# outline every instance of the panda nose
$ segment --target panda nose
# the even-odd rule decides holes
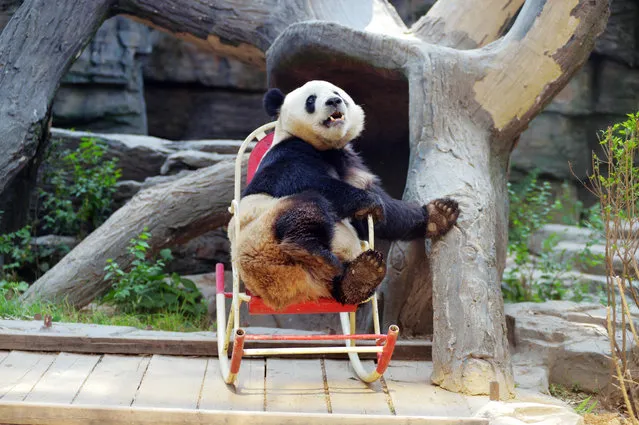
[[[338,97],[332,97],[327,100],[326,103],[327,106],[332,106],[334,107],[342,103],[342,99]]]

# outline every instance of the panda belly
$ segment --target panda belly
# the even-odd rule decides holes
[[[232,259],[236,262],[240,278],[251,293],[262,298],[267,305],[275,309],[281,309],[291,304],[331,296],[334,278],[342,273],[342,264],[355,259],[362,251],[360,241],[355,230],[348,220],[336,222],[321,223],[332,227],[328,248],[337,260],[332,262],[323,255],[318,254],[317,249],[304,238],[298,244],[290,238],[281,239],[282,218],[289,216],[294,235],[297,228],[301,234],[305,231],[304,224],[323,220],[316,203],[300,194],[281,198],[275,198],[261,193],[244,197],[240,200],[239,216],[241,224],[239,238],[235,240],[236,215],[231,220],[228,227]]]

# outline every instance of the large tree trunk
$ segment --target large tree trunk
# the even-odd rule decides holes
[[[404,334],[421,335],[431,335],[433,331],[433,292],[430,262],[422,242],[398,242],[392,244],[389,250],[389,269],[381,290],[383,302],[383,321],[385,326],[395,323],[400,326]],[[429,10],[427,14],[414,24],[412,29],[419,38],[428,43],[459,49],[472,49],[483,46],[494,41],[511,22],[512,18],[525,1],[491,0],[490,5],[472,0],[455,0],[446,2],[439,1]],[[403,194],[403,199],[411,201],[421,200],[424,196],[420,196],[414,179],[408,178]],[[419,118],[421,115],[412,108],[414,118],[410,120],[412,132],[417,135],[423,130],[418,127],[423,124]],[[406,176],[423,174],[422,168],[414,168],[421,163],[413,161]],[[432,104],[430,99],[415,99],[415,103]],[[424,91],[424,87],[414,87],[416,97]],[[418,145],[412,143],[410,151],[417,152]],[[448,111],[439,106],[439,115]],[[416,81],[422,82],[419,74],[414,76]],[[411,141],[420,139],[411,135]],[[458,10],[463,10],[467,13],[460,14]]]
[[[48,0],[26,0],[0,34],[0,207],[5,209],[3,228],[8,229],[17,227],[25,219],[24,212],[28,210],[28,194],[35,183],[36,172],[47,140],[51,105],[56,90],[62,77],[71,65],[73,60],[90,40],[110,11],[110,2],[105,0],[88,0],[80,2],[69,0],[52,1]]]
[[[510,31],[502,40],[480,49],[469,51],[445,49],[410,37],[398,38],[356,31],[333,24],[313,22],[289,27],[267,52],[267,66],[271,85],[289,89],[308,79],[327,78],[349,91],[361,91],[361,87],[372,87],[378,99],[354,97],[364,108],[376,134],[379,121],[400,131],[393,115],[379,114],[383,104],[409,105],[410,156],[404,198],[424,203],[435,198],[450,196],[460,202],[462,213],[456,228],[430,248],[415,242],[394,245],[389,253],[391,269],[386,294],[404,309],[399,316],[402,333],[418,333],[427,318],[414,312],[427,311],[423,306],[430,285],[425,253],[430,255],[434,313],[433,382],[449,390],[486,395],[490,381],[498,381],[503,396],[513,393],[514,388],[500,285],[505,260],[507,236],[507,178],[510,153],[516,138],[530,121],[584,63],[606,21],[607,1],[574,0],[569,2],[528,0]],[[408,82],[408,91],[401,94],[380,95],[376,88],[394,86],[403,73]],[[397,289],[403,293],[398,297],[392,292]]]
[[[222,53],[262,66],[265,50],[270,82],[287,90],[311,78],[325,78],[343,87],[365,106],[369,122],[362,146],[369,142],[390,158],[404,151],[408,157],[404,197],[425,203],[431,199],[449,195],[459,200],[463,211],[457,227],[432,247],[420,243],[396,244],[391,248],[387,299],[406,308],[388,308],[385,313],[397,316],[404,334],[421,333],[429,319],[429,273],[432,277],[435,313],[433,381],[450,390],[487,394],[490,380],[498,380],[503,394],[512,392],[513,384],[499,284],[504,263],[506,242],[506,180],[509,155],[516,137],[586,59],[606,21],[608,0],[528,0],[506,38],[477,50],[459,50],[481,46],[498,36],[520,4],[517,0],[441,0],[426,17],[408,31],[386,0],[337,1],[237,1],[181,2],[173,0],[83,0],[86,10],[67,12],[83,21],[81,27],[67,25],[83,41],[108,13],[126,13]],[[24,152],[27,161],[33,159],[33,149],[25,151],[31,122],[39,129],[53,91],[51,84],[39,85],[36,71],[17,78],[15,54],[4,54],[2,47],[24,44],[43,69],[63,70],[77,51],[65,44],[52,55],[38,54],[40,47],[49,51],[68,37],[64,30],[33,30],[35,36],[23,37],[29,26],[29,13],[44,9],[53,16],[54,27],[65,19],[69,1],[28,0],[0,38],[0,63],[10,64],[9,80],[0,75],[0,92],[17,93],[19,84],[39,90],[25,102],[0,99],[0,128],[17,128],[3,144],[8,153]],[[100,270],[107,255],[120,260],[125,243],[118,226],[125,222],[127,232],[141,230],[146,222],[156,223],[153,244],[156,249],[172,241],[171,221],[178,217],[179,226],[193,225],[181,202],[202,194],[183,183],[173,182],[173,198],[145,202],[142,194],[110,219],[54,269],[37,282],[29,296],[62,279],[69,290],[88,282],[90,277],[65,270],[93,263],[82,271]],[[15,167],[0,175],[0,191],[16,173]],[[217,222],[214,213],[199,211],[199,216],[211,225]],[[99,242],[114,236],[118,243],[107,245],[106,254]],[[227,205],[231,195],[218,194],[220,205]],[[425,260],[427,252],[431,258],[432,271]],[[153,220],[155,215],[162,216],[161,224]],[[47,81],[62,76],[58,71]]]
[[[228,211],[233,195],[234,161],[227,161],[194,172],[173,182],[157,185],[142,191],[116,212],[99,228],[88,236],[57,264],[31,286],[24,296],[25,301],[37,299],[58,300],[63,299],[76,306],[84,306],[109,289],[109,282],[104,280],[106,260],[112,258],[125,270],[133,259],[126,250],[131,238],[137,236],[146,228],[151,235],[149,242],[153,253],[163,248],[180,244],[214,229],[227,224],[230,218]]]

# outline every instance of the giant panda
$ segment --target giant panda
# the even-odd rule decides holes
[[[379,180],[365,165],[350,143],[363,132],[365,118],[364,111],[345,91],[329,82],[313,80],[285,95],[278,89],[271,89],[264,95],[264,107],[269,115],[277,118],[272,145],[262,159],[252,180],[243,191],[239,207],[239,215],[232,218],[228,227],[232,259],[237,266],[240,278],[251,293],[261,297],[265,304],[278,311],[294,303],[331,297],[344,304],[357,304],[369,298],[382,281],[387,269],[381,252],[370,250],[363,251],[360,240],[366,237],[366,217],[371,213],[375,221],[375,235],[386,240],[409,240],[444,235],[455,223],[459,214],[458,203],[451,199],[437,199],[423,206],[393,199],[382,188]],[[241,229],[239,239],[235,239],[235,226],[239,217]]]

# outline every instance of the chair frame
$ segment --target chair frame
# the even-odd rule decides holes
[[[235,382],[243,357],[279,355],[321,354],[347,353],[353,368],[358,378],[365,382],[374,382],[383,375],[391,359],[399,332],[398,326],[391,324],[387,334],[381,334],[380,327],[377,293],[362,303],[372,302],[372,315],[374,334],[355,334],[357,305],[343,305],[333,299],[321,299],[316,301],[297,304],[282,311],[274,311],[264,305],[260,298],[240,291],[240,280],[236,260],[232,260],[233,292],[225,292],[224,271],[224,264],[216,264],[217,343],[221,375],[225,383],[231,384]],[[339,313],[343,335],[268,335],[248,334],[240,325],[240,305],[244,302],[249,303],[249,314],[294,314]],[[243,142],[238,151],[235,167],[234,198],[229,209],[230,213],[239,217],[240,212],[239,203],[241,194],[242,160],[248,146],[253,140],[262,141],[275,126],[275,122],[270,122],[254,130]],[[245,341],[345,341],[343,346],[256,348],[244,348]],[[359,353],[377,353],[377,367],[368,371],[359,358]],[[365,250],[374,248],[374,232],[373,219],[369,215],[368,220],[369,241],[362,241],[362,246]],[[374,340],[376,345],[360,346],[355,345],[358,340]],[[226,315],[226,298],[232,298],[228,319]],[[235,228],[236,240],[239,240],[240,225],[238,219]],[[231,342],[233,346],[230,358],[228,353]]]

